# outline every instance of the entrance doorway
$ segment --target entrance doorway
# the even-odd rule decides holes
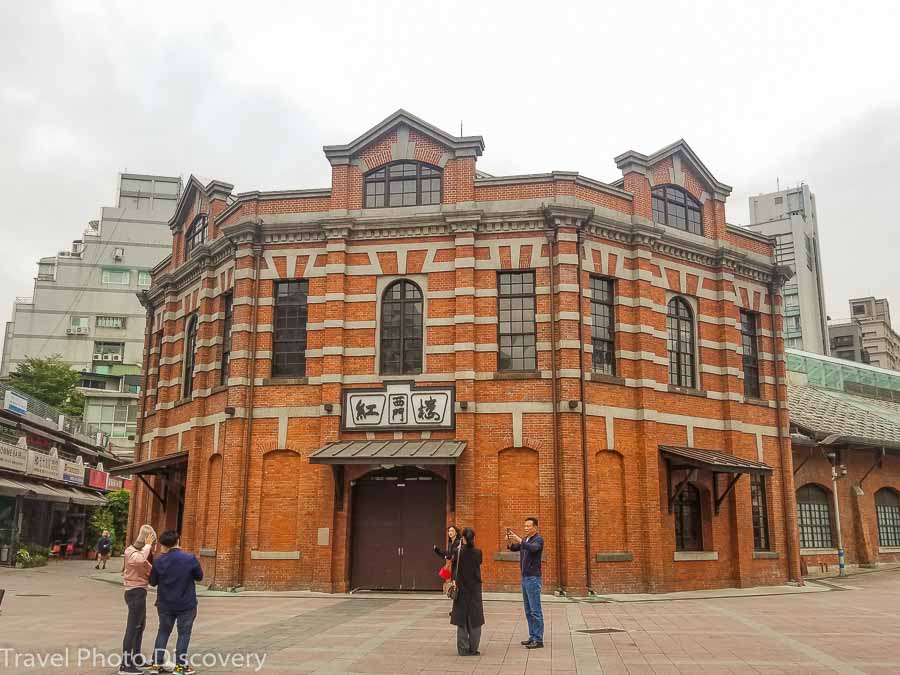
[[[355,482],[352,501],[351,568],[351,589],[428,591],[441,589],[443,580],[437,575],[442,562],[433,554],[432,545],[445,542],[446,500],[446,482],[439,476],[414,467],[401,467],[367,474]]]

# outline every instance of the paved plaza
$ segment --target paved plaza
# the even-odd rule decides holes
[[[264,655],[261,673],[476,673],[481,674],[546,673],[899,673],[900,665],[900,570],[859,574],[828,586],[811,584],[802,592],[724,597],[716,593],[688,595],[694,599],[621,601],[595,602],[556,601],[545,604],[547,649],[527,651],[518,644],[527,634],[520,604],[510,595],[485,602],[486,621],[480,657],[458,657],[455,652],[455,629],[448,624],[448,600],[401,595],[377,596],[321,596],[299,594],[219,595],[201,597],[191,652],[207,659],[198,672],[253,673]],[[117,654],[125,615],[121,589],[113,583],[114,573],[98,581],[89,562],[65,561],[35,570],[0,570],[0,588],[7,589],[0,617],[0,672],[59,673],[116,672],[85,661],[78,665],[79,649],[96,648],[98,654]],[[68,666],[27,668],[25,659],[34,654],[65,654],[68,647]],[[143,652],[149,652],[158,622],[150,606]],[[226,665],[211,661],[240,654]]]

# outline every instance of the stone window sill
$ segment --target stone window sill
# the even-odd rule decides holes
[[[677,562],[688,561],[718,561],[718,551],[675,551],[674,554],[673,560]]]
[[[174,403],[173,408],[177,408],[185,404],[189,403],[193,400],[192,397],[186,397],[179,400]]]
[[[672,393],[676,393],[691,396],[706,398],[708,397],[706,391],[692,388],[681,387],[673,385],[668,385],[668,391]]]
[[[759,406],[768,408],[770,405],[770,401],[761,399],[753,398],[749,398],[745,397],[743,401],[745,404]]]
[[[280,377],[269,378],[263,379],[262,386],[293,385],[304,385],[308,384],[308,378],[304,377],[300,378]]]
[[[494,374],[493,379],[498,380],[517,380],[540,379],[540,372],[536,370],[534,371],[499,371]]]
[[[780,559],[780,554],[776,551],[753,551],[753,559]]]
[[[217,553],[216,549],[208,548],[201,548],[199,551],[199,555],[202,557],[216,557]]]
[[[499,551],[494,553],[494,560],[496,561],[519,562],[520,558],[519,552],[511,551]]]
[[[879,553],[900,553],[900,547],[884,547],[880,546],[878,550]]]
[[[630,552],[600,552],[595,555],[596,562],[628,562],[633,560],[633,554]]]
[[[210,395],[211,395],[226,391],[228,390],[228,386],[227,384],[225,385],[220,385],[214,388],[210,391]]]
[[[625,379],[620,377],[603,373],[592,373],[594,372],[588,374],[589,381],[594,382],[621,385],[625,385]]]
[[[838,555],[838,549],[800,549],[800,556],[830,555]]]

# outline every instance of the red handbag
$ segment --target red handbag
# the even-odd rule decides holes
[[[446,581],[451,579],[452,575],[451,566],[453,561],[449,559],[439,571],[439,575],[442,579]]]

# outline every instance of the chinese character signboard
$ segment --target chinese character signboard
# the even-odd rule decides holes
[[[30,450],[28,450],[27,473],[33,475],[58,480],[60,477],[60,461],[57,457]]]
[[[122,478],[109,475],[107,481],[107,489],[111,491],[119,490],[124,488],[124,481]]]
[[[6,443],[0,441],[0,468],[8,469],[14,471],[25,473],[27,468],[28,449]]]
[[[4,408],[21,415],[25,415],[27,413],[28,401],[27,399],[11,390],[6,390],[4,397]]]
[[[95,469],[88,469],[86,485],[90,487],[106,490],[107,489],[108,475],[106,472]]]
[[[454,425],[454,387],[430,387],[418,388],[408,382],[396,382],[379,389],[345,389],[343,393],[342,426],[345,430],[369,430],[388,429],[403,430],[452,429]]]
[[[72,462],[67,460],[60,459],[60,477],[63,481],[79,485],[84,485],[85,469],[83,461]]]

